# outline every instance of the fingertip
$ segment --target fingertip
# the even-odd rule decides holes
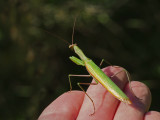
[[[130,89],[129,82],[127,85],[125,89],[125,90],[127,93],[133,104],[131,105],[137,108],[135,109],[138,109],[143,112],[144,112],[148,111],[151,103],[151,93],[149,89],[144,83],[136,81],[132,81],[131,83],[131,87]],[[132,91],[133,89],[133,93]]]

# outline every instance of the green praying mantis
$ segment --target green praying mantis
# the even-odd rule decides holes
[[[69,45],[70,50],[71,49],[80,57],[78,58],[74,56],[69,57],[69,59],[75,63],[75,64],[80,65],[85,67],[89,74],[90,75],[77,75],[69,74],[70,92],[72,89],[71,81],[70,77],[72,76],[87,77],[93,77],[96,83],[77,83],[78,85],[88,97],[91,101],[93,105],[94,111],[91,115],[93,115],[95,112],[95,108],[94,101],[92,99],[85,91],[82,87],[81,85],[97,85],[99,83],[104,87],[114,96],[119,100],[123,102],[128,104],[132,104],[131,100],[130,100],[124,92],[111,80],[110,77],[107,76],[91,59],[86,56],[83,52],[77,45],[73,43],[73,38],[75,25],[75,21],[74,23],[72,37],[72,43],[73,44]],[[130,77],[125,69],[124,70],[126,73],[128,78]],[[102,60],[101,65],[102,63],[105,60]],[[117,67],[119,66],[114,66]],[[76,22],[76,19],[75,20]]]

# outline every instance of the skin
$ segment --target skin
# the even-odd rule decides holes
[[[113,77],[112,79],[125,93],[130,99],[133,103],[134,104],[129,105],[119,101],[100,84],[96,85],[92,85],[88,88],[87,92],[89,95],[93,100],[95,104],[96,110],[94,115],[90,116],[91,113],[93,113],[93,107],[91,102],[87,96],[85,96],[84,92],[80,91],[73,91],[64,93],[55,100],[47,107],[44,110],[39,117],[38,120],[76,120],[74,119],[81,120],[98,120],[96,119],[105,120],[137,120],[160,120],[160,112],[152,111],[147,112],[149,108],[151,103],[151,94],[149,89],[147,86],[140,82],[135,81],[131,82],[131,86],[134,93],[138,98],[136,98],[130,90],[127,78],[125,72],[120,72],[120,73]],[[120,71],[123,68],[115,68],[110,66],[102,70],[109,76],[111,76]]]

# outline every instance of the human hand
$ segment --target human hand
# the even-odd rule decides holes
[[[92,85],[88,88],[87,92],[94,102],[96,110],[94,114],[90,116],[93,112],[93,107],[92,103],[88,97],[86,96],[84,92],[80,91],[73,91],[65,93],[60,96],[55,100],[43,111],[38,120],[76,120],[74,119],[81,120],[113,120],[111,119],[118,120],[160,120],[160,113],[155,111],[151,111],[147,112],[150,106],[151,102],[151,96],[150,91],[147,86],[140,82],[135,81],[131,82],[131,86],[134,93],[139,99],[136,98],[131,91],[128,82],[125,72],[121,72],[112,78],[113,81],[122,89],[123,89],[126,94],[130,99],[133,103],[130,105],[124,103],[119,101],[100,84],[96,85]],[[102,70],[109,76],[111,76],[120,71],[123,68],[115,68],[110,66]]]

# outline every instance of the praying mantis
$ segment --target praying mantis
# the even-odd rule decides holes
[[[131,100],[130,100],[124,92],[112,81],[110,77],[105,74],[92,60],[86,56],[83,52],[78,46],[78,45],[73,43],[74,30],[75,26],[76,19],[75,19],[73,27],[72,40],[72,44],[69,45],[69,48],[73,50],[79,57],[80,58],[78,58],[74,56],[69,57],[69,59],[73,62],[78,65],[83,66],[85,67],[89,74],[90,75],[76,75],[70,74],[68,75],[69,79],[70,87],[70,92],[72,89],[71,81],[70,77],[74,76],[85,77],[93,77],[96,83],[77,83],[77,84],[83,91],[88,97],[91,101],[93,105],[94,110],[92,114],[91,115],[95,114],[95,107],[94,102],[91,97],[87,94],[81,85],[97,85],[99,83],[104,87],[116,98],[122,102],[129,104],[132,104]],[[129,80],[129,77],[128,72],[124,69],[124,70],[126,73]],[[104,61],[103,59],[101,63]]]

